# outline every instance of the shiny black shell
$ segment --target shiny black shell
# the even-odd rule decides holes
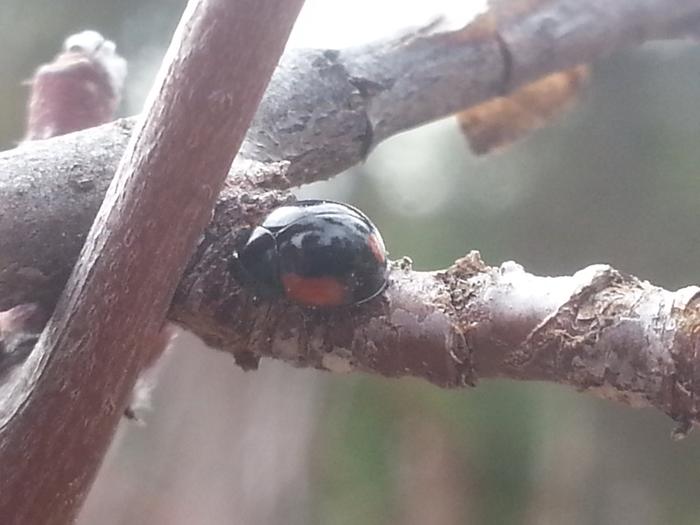
[[[362,303],[378,295],[387,285],[388,265],[384,243],[378,230],[362,212],[346,204],[324,200],[303,200],[276,209],[267,216],[261,225],[255,228],[238,254],[238,259],[244,271],[259,289],[265,292],[283,295],[289,300],[306,306],[319,307],[341,306]]]

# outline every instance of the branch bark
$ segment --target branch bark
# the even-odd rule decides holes
[[[460,31],[417,33],[351,50],[304,50],[288,54],[277,70],[230,174],[243,183],[220,194],[214,218],[186,271],[171,308],[169,316],[213,345],[238,355],[241,362],[254,363],[259,356],[273,356],[296,364],[335,370],[363,370],[390,376],[415,375],[449,388],[473,383],[479,377],[499,376],[562,382],[632,403],[656,406],[684,424],[698,420],[696,288],[669,293],[605,267],[592,267],[567,278],[534,277],[513,264],[491,269],[473,255],[438,273],[412,272],[408,263],[397,263],[385,297],[349,311],[308,311],[283,303],[262,303],[239,287],[231,270],[231,256],[243,234],[262,215],[289,198],[286,188],[329,177],[362,160],[373,146],[390,135],[501,94],[545,74],[597,58],[622,47],[657,38],[675,37],[700,15],[699,0],[548,1],[532,2],[524,13],[493,12]],[[131,119],[78,134],[31,145],[0,156],[0,197],[10,208],[0,218],[0,306],[6,309],[15,304],[40,300],[51,306],[76,256],[132,125]]]
[[[0,515],[6,523],[72,523],[100,464],[143,362],[148,358],[144,351],[155,344],[178,280],[198,239],[210,218],[215,199],[267,85],[303,0],[193,0],[188,4],[147,105],[146,117],[139,120],[69,281],[46,328],[27,361],[2,386],[0,413]]]

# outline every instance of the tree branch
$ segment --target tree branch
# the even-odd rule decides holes
[[[2,387],[0,411],[0,515],[5,523],[72,523],[100,464],[146,356],[144,350],[155,345],[178,280],[197,241],[210,218],[216,198],[278,60],[303,0],[193,0],[188,4],[149,99],[147,112],[136,126],[69,281],[45,330],[28,359]]]
[[[672,294],[605,268],[593,267],[570,277],[546,278],[531,276],[512,264],[497,268],[486,267],[474,255],[441,273],[412,272],[406,263],[396,265],[387,295],[360,308],[341,311],[308,311],[283,303],[262,303],[240,288],[231,270],[231,256],[244,232],[264,214],[289,198],[286,188],[329,177],[360,161],[372,147],[387,136],[491,98],[551,72],[593,60],[612,51],[650,39],[676,36],[686,20],[700,15],[699,0],[591,0],[554,0],[529,3],[524,13],[493,12],[460,31],[418,33],[350,50],[305,50],[289,53],[279,65],[230,174],[242,183],[221,193],[213,220],[190,263],[173,302],[170,316],[214,346],[236,353],[242,362],[253,363],[259,355],[272,356],[300,365],[338,370],[365,370],[389,376],[414,375],[448,387],[473,383],[477,377],[501,376],[563,382],[631,402],[656,406],[681,422],[698,420],[694,358],[696,302],[694,288]],[[0,156],[0,198],[10,209],[0,217],[0,307],[39,300],[51,306],[76,256],[133,123],[129,120],[29,146]]]
[[[699,420],[700,381],[698,356],[700,325],[700,288],[691,286],[672,293],[602,265],[591,266],[569,277],[540,277],[529,274],[512,261],[495,268],[484,265],[475,251],[444,272],[414,272],[406,262],[396,263],[389,288],[382,299],[351,310],[310,311],[284,304],[259,304],[236,285],[226,268],[226,242],[199,247],[198,255],[180,285],[170,317],[193,330],[212,346],[282,359],[298,366],[310,366],[339,372],[364,371],[391,377],[414,376],[448,389],[474,384],[478,378],[507,377],[522,380],[546,380],[565,384],[635,406],[652,406],[665,412],[684,427]]]

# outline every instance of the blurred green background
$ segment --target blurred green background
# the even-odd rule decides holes
[[[333,376],[268,362],[255,374],[241,374],[227,355],[204,349],[192,337],[184,336],[167,364],[146,427],[124,425],[82,514],[81,523],[178,524],[270,523],[369,524],[700,524],[700,439],[695,433],[681,443],[670,440],[672,422],[656,412],[616,405],[554,385],[492,381],[470,391],[446,392],[413,380],[392,381],[358,376]],[[570,274],[591,263],[604,262],[670,289],[699,282],[700,240],[700,103],[700,49],[686,43],[664,43],[618,53],[594,65],[592,80],[576,107],[548,127],[500,153],[478,159],[470,154],[453,121],[442,121],[399,136],[378,147],[365,164],[328,182],[302,189],[302,195],[340,198],[359,206],[378,223],[393,256],[410,255],[418,269],[442,268],[473,248],[491,265],[513,258],[536,274]],[[10,148],[22,137],[26,88],[21,85],[38,65],[51,59],[67,35],[89,27],[114,40],[131,67],[122,114],[138,112],[184,3],[170,0],[76,1],[0,0],[0,29],[4,44],[0,53],[0,148]],[[391,35],[396,24],[420,22],[427,14],[416,11],[409,20],[399,19],[405,3],[309,1],[294,42],[330,45],[313,37],[349,29],[355,37],[377,36],[377,28],[363,32],[362,17],[383,20],[380,5],[398,15],[378,25]],[[347,18],[352,10],[358,25]]]

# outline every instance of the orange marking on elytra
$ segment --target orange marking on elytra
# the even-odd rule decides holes
[[[340,281],[331,277],[305,277],[292,273],[285,273],[281,276],[281,280],[284,287],[286,296],[293,301],[309,306],[334,306],[341,305],[346,303],[347,289]]]

